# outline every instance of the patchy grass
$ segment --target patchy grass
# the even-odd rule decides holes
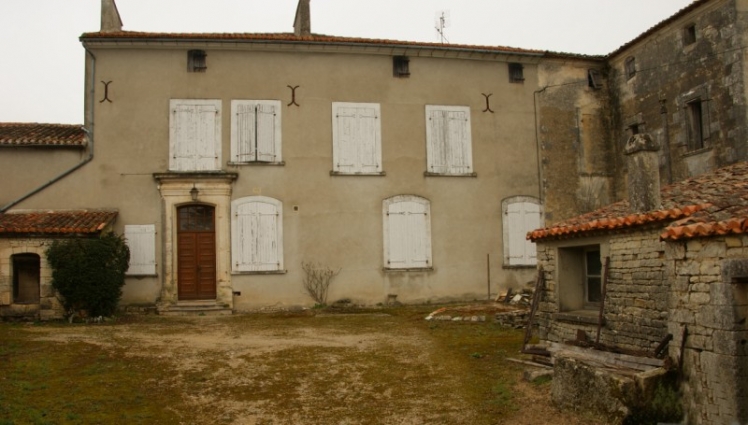
[[[0,424],[177,423],[235,424],[379,424],[434,423],[442,424],[557,423],[590,424],[574,416],[560,415],[548,405],[548,385],[529,385],[520,381],[521,368],[505,358],[518,355],[524,331],[501,328],[491,323],[428,322],[423,319],[433,305],[372,311],[328,309],[291,314],[177,318],[152,316],[128,317],[122,322],[92,325],[43,324],[33,325],[0,323]]]

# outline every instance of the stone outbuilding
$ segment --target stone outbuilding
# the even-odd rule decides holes
[[[537,244],[538,261],[544,284],[537,313],[541,342],[547,346],[586,345],[603,351],[631,354],[649,361],[664,357],[660,364],[678,373],[682,404],[689,424],[728,424],[748,422],[748,257],[748,163],[742,162],[661,188],[661,207],[634,213],[628,200],[529,233],[527,237]]]

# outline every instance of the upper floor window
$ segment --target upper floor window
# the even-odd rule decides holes
[[[380,113],[380,105],[376,103],[355,103],[333,102],[332,107],[333,151],[333,174],[382,174],[381,126]]]
[[[625,59],[624,68],[625,74],[627,79],[630,79],[635,76],[636,72],[636,64],[635,57],[631,56]]]
[[[690,24],[683,29],[683,43],[684,45],[688,45],[692,44],[696,42],[696,28],[695,24]]]
[[[393,59],[393,75],[396,77],[407,77],[410,75],[409,66],[409,58],[405,56],[394,56]]]
[[[221,142],[221,100],[185,99],[171,99],[170,104],[170,154],[169,169],[173,171],[211,171],[220,170]]]
[[[282,163],[281,148],[281,102],[276,100],[232,100],[231,105],[232,110],[231,121],[231,162],[236,163],[250,163],[254,162],[269,163]]]
[[[207,63],[206,59],[207,55],[205,51],[201,50],[188,50],[188,56],[187,66],[188,72],[205,72],[207,69]]]
[[[523,65],[519,63],[509,63],[508,65],[509,75],[509,79],[511,83],[520,83],[524,81]]]
[[[426,105],[427,175],[474,175],[472,164],[472,151],[470,113],[470,108],[466,106],[444,106]]]
[[[525,238],[527,233],[541,227],[541,206],[536,198],[525,196],[516,196],[503,200],[502,207],[504,217],[502,221],[504,249],[504,266],[536,266],[537,257],[535,244]]]
[[[232,224],[232,262],[233,270],[237,272],[248,271],[246,272],[283,271],[283,231],[282,220],[283,210],[281,202],[273,198],[262,196],[251,196],[234,200],[231,204]]]
[[[689,151],[701,149],[705,146],[706,115],[705,114],[706,106],[699,97],[686,103],[686,112],[687,134],[688,138],[687,145]]]
[[[384,242],[385,269],[418,269],[429,268],[433,266],[431,256],[431,242],[430,203],[427,199],[412,195],[399,195],[384,200],[383,204]]]

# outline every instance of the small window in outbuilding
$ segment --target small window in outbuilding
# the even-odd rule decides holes
[[[626,79],[630,79],[635,76],[636,72],[636,64],[635,57],[631,56],[626,59],[624,64]]]
[[[16,254],[12,256],[13,276],[12,275],[13,293],[13,302],[21,304],[32,304],[39,303],[40,297],[40,259],[39,255],[30,253],[24,254]]]
[[[596,90],[601,89],[602,87],[602,77],[600,71],[596,69],[588,69],[588,86]]]
[[[207,63],[206,59],[207,55],[205,51],[201,50],[188,50],[188,72],[205,72],[207,69]]]
[[[405,56],[393,56],[393,76],[398,77],[407,77],[410,75],[409,66],[409,58]]]
[[[695,43],[696,39],[696,28],[694,24],[693,24],[686,26],[683,31],[683,39],[684,45],[689,45]]]
[[[509,79],[511,83],[522,83],[524,80],[523,65],[519,63],[509,63],[508,65],[509,75]]]

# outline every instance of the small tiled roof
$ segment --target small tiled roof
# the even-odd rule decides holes
[[[33,211],[13,212],[0,214],[0,237],[7,237],[15,235],[25,235],[30,234],[55,236],[53,235],[86,234],[90,235],[99,233],[115,221],[118,212],[114,210],[75,210],[73,211]]]
[[[85,133],[81,125],[61,124],[23,123],[0,123],[0,146],[50,146],[73,147],[82,147],[86,146],[86,140]]]
[[[517,54],[523,54],[537,56],[548,54],[565,57],[569,56],[592,59],[601,59],[603,56],[594,56],[559,53],[552,53],[539,50],[526,49],[503,46],[489,46],[450,44],[379,39],[332,36],[317,34],[312,34],[308,36],[298,36],[292,33],[166,33],[152,32],[121,31],[117,32],[93,32],[81,34],[80,40],[84,42],[90,40],[161,40],[247,42],[268,42],[345,45],[371,45],[442,49],[447,50],[462,50]]]
[[[664,187],[661,191],[662,209],[636,214],[630,213],[628,201],[618,202],[592,212],[563,221],[550,227],[529,232],[527,238],[534,241],[584,236],[646,225],[660,225],[664,227],[669,224],[662,233],[661,238],[671,240],[731,233],[748,233],[748,162],[741,162],[717,170]]]

